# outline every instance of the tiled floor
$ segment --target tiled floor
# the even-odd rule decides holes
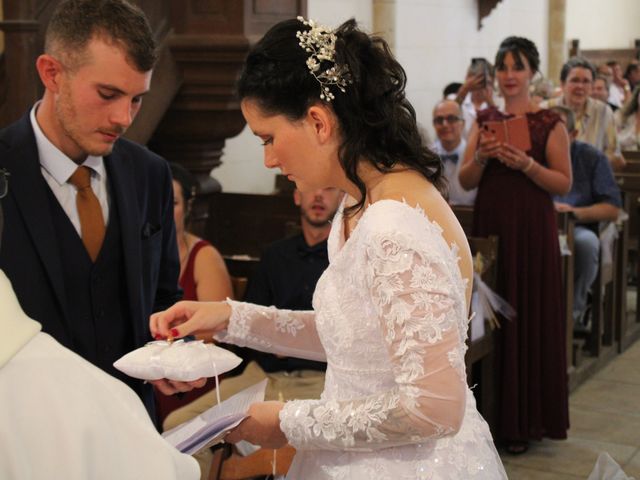
[[[515,480],[552,480],[587,479],[600,452],[608,452],[623,469],[627,475],[640,480],[640,340],[617,357],[603,369],[579,387],[570,395],[570,417],[571,427],[568,440],[534,442],[526,454],[515,456],[503,453],[502,458],[509,478]]]

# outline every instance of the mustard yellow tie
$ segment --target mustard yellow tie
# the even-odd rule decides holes
[[[105,227],[103,213],[98,199],[91,188],[91,172],[89,168],[84,166],[79,166],[69,179],[68,182],[75,186],[77,190],[76,202],[81,228],[81,235],[83,243],[92,261],[95,262],[101,249],[105,234]]]

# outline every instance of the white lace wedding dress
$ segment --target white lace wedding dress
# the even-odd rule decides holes
[[[456,246],[447,245],[437,224],[430,222],[420,209],[392,200],[382,200],[368,207],[348,240],[344,241],[341,209],[336,216],[328,243],[330,265],[318,282],[313,302],[314,312],[294,312],[230,301],[233,311],[228,329],[219,340],[274,353],[328,362],[325,388],[321,400],[299,400],[287,402],[280,414],[281,428],[297,452],[287,478],[303,480],[328,479],[360,480],[381,479],[501,479],[506,477],[486,423],[476,410],[474,397],[466,384],[464,357],[468,321],[465,298],[465,284],[459,272]]]

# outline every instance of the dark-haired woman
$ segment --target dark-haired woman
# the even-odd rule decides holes
[[[490,108],[479,115],[470,135],[464,163],[460,171],[460,182],[466,189],[479,188],[474,210],[474,235],[482,236],[497,235],[499,239],[498,291],[517,311],[517,319],[502,322],[502,358],[500,423],[499,432],[509,452],[520,453],[526,450],[530,439],[540,439],[544,436],[564,440],[568,427],[568,384],[566,360],[564,308],[562,299],[561,264],[555,212],[552,197],[569,191],[571,184],[568,134],[558,115],[548,110],[539,109],[529,98],[529,84],[539,65],[538,51],[531,41],[518,37],[509,37],[502,42],[496,57],[496,77],[505,102],[505,111]],[[526,152],[507,143],[501,143],[482,129],[486,122],[507,120],[517,116],[526,116],[531,147]]]
[[[224,260],[218,251],[207,241],[187,231],[186,226],[190,213],[195,191],[196,182],[190,172],[180,165],[173,163],[171,167],[173,178],[174,208],[174,216],[180,260],[180,275],[179,282],[183,292],[183,300],[216,301],[232,297],[232,284]]]
[[[273,27],[249,54],[238,87],[245,119],[264,145],[266,167],[281,169],[302,191],[335,186],[349,195],[336,216],[328,242],[330,265],[318,283],[314,297],[314,312],[292,312],[237,302],[203,304],[184,302],[150,318],[152,332],[175,337],[201,330],[217,331],[221,340],[279,354],[329,362],[322,399],[256,403],[249,410],[250,417],[227,437],[227,441],[247,440],[271,448],[290,442],[298,451],[288,476],[297,479],[487,479],[506,478],[487,426],[478,413],[466,380],[464,358],[473,265],[464,233],[442,195],[442,169],[439,159],[422,145],[413,109],[405,97],[405,74],[382,39],[368,37],[350,20],[334,31],[300,20],[285,21]]]

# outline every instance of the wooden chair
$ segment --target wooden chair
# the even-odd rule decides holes
[[[231,280],[234,298],[234,299],[238,300],[242,300],[245,294],[248,282],[248,277],[242,277],[230,276]]]
[[[586,335],[587,339],[586,349],[592,357],[597,357],[601,355],[603,346],[609,346],[613,344],[617,308],[622,308],[622,306],[616,305],[616,267],[617,247],[618,241],[614,240],[612,248],[612,263],[608,265],[603,264],[602,253],[600,259],[600,264],[597,276],[592,285],[592,299],[591,314],[592,320],[591,331]]]

